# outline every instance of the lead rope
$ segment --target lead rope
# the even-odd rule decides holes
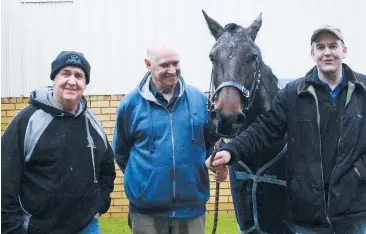
[[[218,213],[219,199],[220,185],[220,181],[216,181],[215,199],[214,217],[214,220],[212,234],[216,234],[217,225],[218,223]],[[213,152],[212,154],[210,163],[212,167],[212,164],[215,158],[221,139],[221,138],[215,143]]]
[[[243,234],[251,233],[255,231],[262,234],[268,234],[262,231],[259,226],[257,201],[256,197],[257,193],[257,187],[259,183],[265,183],[274,184],[286,187],[286,181],[283,181],[272,176],[263,174],[266,170],[274,164],[284,156],[287,150],[287,143],[283,149],[279,152],[277,156],[263,166],[258,170],[256,174],[251,171],[248,166],[243,163],[242,161],[238,161],[239,165],[241,165],[247,172],[241,171],[235,171],[236,178],[240,180],[253,180],[252,191],[252,203],[253,211],[254,225],[248,229],[240,232]]]

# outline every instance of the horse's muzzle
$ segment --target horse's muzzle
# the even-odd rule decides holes
[[[225,114],[219,109],[214,109],[211,113],[211,118],[213,122],[214,126],[216,130],[216,134],[222,137],[230,138],[234,137],[239,134],[241,130],[244,126],[246,121],[246,117],[244,113],[240,112],[231,113],[229,114]]]

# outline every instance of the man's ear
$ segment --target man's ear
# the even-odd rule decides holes
[[[147,59],[144,60],[146,68],[150,71],[151,71],[151,62]]]
[[[342,59],[345,59],[347,55],[347,53],[348,51],[346,46],[343,46],[343,55]]]
[[[315,53],[314,55],[315,46],[314,42],[312,43],[311,44],[311,49],[310,47],[311,51],[309,52],[311,52],[311,56],[313,61],[316,62]]]

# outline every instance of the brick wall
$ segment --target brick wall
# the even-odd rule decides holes
[[[103,95],[99,96],[85,96],[89,106],[102,124],[106,133],[108,139],[111,143],[112,140],[115,121],[115,114],[117,106],[124,95]],[[125,216],[128,212],[128,201],[125,195],[123,185],[123,175],[116,164],[116,170],[117,176],[115,180],[115,188],[111,195],[112,197],[112,202],[109,211],[103,216]],[[2,134],[7,125],[16,114],[16,112],[23,108],[27,105],[29,99],[20,97],[16,98],[1,98],[1,134]],[[224,213],[233,211],[232,199],[229,186],[229,182],[225,181],[220,184],[220,199],[219,210]],[[213,211],[214,208],[215,182],[212,174],[210,174],[210,199],[207,204],[207,209],[209,213]]]

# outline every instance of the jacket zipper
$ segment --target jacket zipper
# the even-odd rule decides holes
[[[350,100],[346,103],[345,102],[345,107],[343,109],[341,114],[340,129],[340,135],[338,143],[337,153],[337,157],[339,155],[340,143],[342,138],[342,134],[343,118],[344,112]],[[328,206],[327,215],[329,212],[330,195],[331,183],[329,183],[328,196]],[[334,170],[332,170],[330,178],[330,182],[331,182],[333,173]]]
[[[332,174],[333,176],[334,168],[331,173],[329,186],[328,191],[328,201],[327,214],[329,214],[329,210],[330,198],[331,182],[332,180]],[[340,131],[340,136],[339,138],[337,152],[337,157],[339,154],[339,148],[341,139],[342,127],[342,118],[345,107],[342,111],[341,117],[340,128],[341,128]]]
[[[156,103],[166,109],[169,114],[170,118],[170,124],[172,139],[172,147],[173,165],[173,203],[175,203],[176,195],[176,169],[175,152],[175,144],[173,130],[173,124],[172,113],[177,102],[178,102],[179,98],[180,97],[178,97],[173,106],[170,112],[167,107],[164,106],[159,103]],[[175,217],[175,211],[173,211],[173,217]]]
[[[172,153],[173,159],[173,203],[175,203],[176,195],[176,170],[175,153],[175,144],[173,132],[173,125],[172,114],[170,113],[169,112],[170,118],[171,131],[172,137],[172,147],[173,155]],[[173,218],[175,215],[175,211],[173,211]]]
[[[318,135],[320,144],[319,151],[321,157],[321,161],[320,165],[321,169],[322,179],[323,198],[325,209],[325,217],[326,221],[330,226],[331,224],[330,219],[328,216],[328,209],[329,203],[327,207],[327,204],[325,194],[326,194],[325,187],[324,189],[325,182],[323,170],[323,158],[321,150],[322,141],[321,139],[320,126],[320,122],[317,121],[318,129]],[[320,118],[320,116],[318,104],[318,100],[315,93],[315,89],[312,90],[314,90],[314,94],[310,91],[308,91],[314,98],[316,102],[317,114],[318,115],[319,115],[319,120]],[[317,115],[317,120],[318,118],[318,116]],[[328,199],[329,201],[329,196]]]
[[[318,129],[320,145],[320,149],[321,162],[321,166],[320,164],[322,171],[321,169],[323,184],[322,186],[323,190],[323,198],[325,206],[325,212],[326,220],[329,225],[331,225],[330,219],[328,215],[329,203],[329,196],[330,186],[329,184],[328,195],[328,204],[327,204],[325,195],[326,193],[324,186],[325,185],[325,181],[324,177],[323,168],[322,164],[323,158],[321,151],[322,140],[321,142],[321,140],[320,127],[318,123]]]

